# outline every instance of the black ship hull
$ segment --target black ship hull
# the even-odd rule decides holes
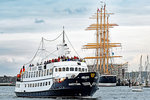
[[[89,72],[91,73],[80,73],[77,77],[69,79],[67,78],[62,82],[54,82],[50,89],[44,91],[30,92],[15,92],[16,94],[16,96],[21,97],[86,97],[91,96],[95,93],[98,88],[97,85],[98,87],[98,82],[99,78],[98,74],[94,72]]]
[[[101,75],[99,81],[99,86],[102,87],[115,87],[116,85],[116,75]]]

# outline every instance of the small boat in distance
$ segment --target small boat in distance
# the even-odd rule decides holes
[[[141,54],[140,61],[139,74],[137,81],[135,85],[136,86],[132,86],[132,91],[135,92],[142,92],[143,91],[143,87],[141,75],[142,71],[142,56]]]
[[[17,97],[64,97],[71,97],[75,98],[90,97],[98,90],[97,84],[99,79],[99,77],[98,73],[94,72],[88,72],[88,68],[86,62],[82,59],[76,56],[72,57],[67,56],[68,52],[68,47],[66,43],[65,42],[65,33],[63,29],[63,33],[60,35],[63,35],[63,43],[59,45],[57,45],[57,50],[59,50],[59,54],[58,58],[53,59],[45,61],[40,64],[35,65],[31,64],[22,68],[24,69],[19,72],[21,73],[17,75],[17,80],[16,84],[15,91]],[[44,40],[43,38],[42,41]]]
[[[143,91],[143,87],[141,86],[132,86],[132,92],[142,92]]]
[[[143,85],[144,85],[144,88],[150,88],[150,70],[149,72],[150,67],[149,60],[149,56],[147,54],[147,61],[145,62],[145,66],[146,76],[145,81]]]

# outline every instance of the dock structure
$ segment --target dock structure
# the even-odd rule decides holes
[[[15,86],[16,80],[17,79],[16,76],[9,76],[3,75],[5,76],[0,76],[0,86]]]

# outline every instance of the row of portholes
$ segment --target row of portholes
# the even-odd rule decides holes
[[[70,71],[74,71],[87,72],[87,68],[80,68],[74,67],[76,68],[72,67],[69,67],[71,68],[67,67],[66,68],[64,67],[62,68],[55,68],[55,72],[59,72]]]
[[[46,69],[48,70],[43,70],[31,72],[26,72],[23,74],[23,78],[29,78],[36,77],[40,77],[45,76],[52,75],[52,69]]]
[[[37,83],[25,84],[25,88],[36,87],[46,86],[50,85],[50,81],[46,82],[43,82]]]

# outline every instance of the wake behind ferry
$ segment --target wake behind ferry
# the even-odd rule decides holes
[[[63,36],[63,43],[59,45],[58,44],[57,50],[59,50],[59,57],[54,59],[48,60],[36,65],[32,64],[30,64],[27,66],[22,66],[24,67],[20,70],[20,74],[17,75],[17,80],[16,84],[15,91],[17,97],[65,97],[88,97],[93,95],[96,91],[98,89],[97,84],[99,80],[99,77],[97,73],[95,72],[88,72],[88,68],[85,61],[76,56],[72,57],[67,56],[68,52],[68,48],[66,43],[65,42],[65,34],[64,29],[62,34]],[[42,41],[44,40],[42,37]]]

